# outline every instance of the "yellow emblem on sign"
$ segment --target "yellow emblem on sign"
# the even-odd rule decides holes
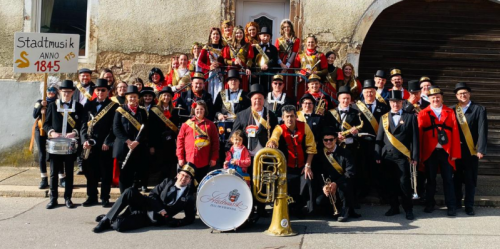
[[[30,61],[25,57],[29,54],[25,51],[22,51],[20,54],[21,59],[16,60],[15,63],[18,63],[17,67],[20,68],[25,68],[30,66]],[[21,60],[22,59],[24,60]]]

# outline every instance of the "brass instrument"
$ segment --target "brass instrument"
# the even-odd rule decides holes
[[[360,125],[356,126],[353,127],[356,128],[358,130],[360,130],[363,126],[364,123],[361,117],[361,113],[358,113],[359,118],[360,122]],[[341,135],[345,137],[346,136],[351,134],[351,129],[341,132]]]
[[[323,115],[325,111],[325,109],[326,103],[324,98],[320,98],[320,99],[316,107],[315,114],[319,115]]]
[[[259,66],[262,67],[263,65],[267,65],[269,61],[269,58],[262,49],[260,45],[259,44],[255,44],[255,48],[258,50],[259,54],[257,55],[256,56],[256,61],[257,61]]]
[[[91,138],[93,137],[93,128],[95,124],[94,121],[95,117],[89,112],[89,120],[88,125],[87,134],[85,134],[85,137],[88,143],[92,148],[96,143],[95,139]],[[91,148],[86,148],[88,149],[83,149],[82,155],[82,159],[85,160],[87,160],[90,154]]]
[[[419,199],[419,197],[417,191],[417,164],[410,161],[410,172],[411,186],[414,191],[413,196],[412,194],[412,199]]]
[[[333,205],[334,212],[334,216],[339,214],[338,210],[336,206],[336,198],[335,193],[330,193],[329,197],[328,195],[331,204]],[[330,178],[326,178],[325,180],[323,173],[322,176],[325,185],[323,186],[328,186],[332,183]]]
[[[253,193],[256,200],[262,203],[267,203],[274,202],[274,209],[270,226],[264,233],[273,236],[292,236],[297,234],[292,230],[289,216],[288,203],[294,202],[292,198],[287,195],[287,182],[286,171],[287,173],[286,159],[283,153],[279,149],[263,148],[255,155],[253,167]]]

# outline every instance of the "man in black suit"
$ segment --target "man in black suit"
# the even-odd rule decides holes
[[[486,109],[482,106],[470,100],[471,90],[466,83],[457,83],[454,91],[459,102],[456,106],[452,107],[455,111],[457,119],[459,125],[462,157],[456,160],[456,170],[453,178],[455,186],[455,191],[457,208],[461,208],[463,195],[462,188],[462,184],[465,184],[465,211],[467,215],[474,215],[475,213],[473,208],[475,191],[477,183],[478,161],[483,158],[486,153],[487,148],[488,126]]]
[[[364,124],[361,130],[363,132],[358,134],[360,145],[360,153],[363,155],[360,159],[359,167],[357,173],[357,179],[360,184],[360,189],[358,189],[360,196],[364,197],[368,195],[371,187],[376,188],[380,193],[379,182],[380,176],[378,166],[375,161],[375,141],[378,131],[380,117],[389,111],[389,107],[376,99],[377,89],[374,80],[368,79],[363,82],[363,88],[362,93],[364,97],[362,101],[358,100],[353,106],[361,115]]]
[[[87,182],[87,200],[81,204],[85,207],[95,205],[99,202],[97,198],[98,192],[98,182],[101,178],[101,194],[102,206],[109,206],[110,191],[112,178],[113,162],[112,153],[110,147],[114,141],[114,137],[111,133],[116,109],[119,105],[107,98],[109,91],[109,86],[106,79],[97,79],[95,90],[97,98],[85,104],[84,109],[81,133],[84,155],[86,151],[90,151],[87,158],[83,157],[83,167]],[[93,126],[90,133],[89,130],[89,125]],[[92,120],[89,115],[93,116]]]
[[[314,135],[316,143],[319,143],[324,128],[328,126],[333,126],[334,122],[334,118],[330,112],[326,112],[321,115],[315,113],[314,108],[316,104],[315,98],[311,95],[306,93],[301,97],[300,102],[301,111],[297,111],[298,121],[307,123],[311,129]]]
[[[391,109],[390,113],[387,113],[381,117],[380,122],[375,149],[379,157],[377,163],[384,162],[381,168],[385,185],[385,192],[390,202],[391,208],[384,214],[387,216],[392,216],[400,213],[398,196],[401,196],[401,204],[406,213],[406,219],[410,220],[414,219],[412,199],[411,173],[410,170],[411,164],[416,166],[419,155],[419,140],[417,118],[413,115],[402,111],[403,96],[402,91],[391,91],[391,96],[389,100]]]
[[[253,48],[255,56],[249,65],[252,68],[252,72],[263,73],[270,73],[274,74],[279,66],[278,61],[278,52],[277,48],[273,45],[271,40],[272,36],[271,29],[268,27],[262,27],[259,33],[260,43],[255,45]],[[264,75],[258,76],[254,75],[256,76],[252,76],[252,84],[259,84],[263,86],[264,92],[268,92],[271,75]],[[267,60],[263,57],[267,56]]]
[[[192,86],[191,90],[181,93],[180,97],[177,100],[177,108],[179,108],[179,116],[181,123],[185,122],[189,119],[191,111],[191,105],[198,100],[204,100],[207,105],[209,112],[209,116],[207,116],[207,119],[214,120],[215,111],[213,108],[213,103],[212,95],[205,90],[205,81],[204,74],[200,72],[196,72],[191,78],[192,82]]]
[[[95,86],[91,79],[92,71],[87,68],[81,68],[78,72],[79,77],[79,81],[76,85],[75,93],[73,95],[72,99],[83,106],[90,100],[91,102]],[[77,160],[78,165],[79,169],[77,173],[79,175],[84,175],[83,168],[83,161],[80,155],[78,155]]]
[[[295,105],[295,101],[293,96],[288,96],[284,91],[284,76],[278,74],[273,76],[272,83],[271,85],[272,89],[267,95],[266,104],[265,106],[272,112],[273,112],[278,119],[278,122],[281,123],[281,118],[282,114],[281,112],[281,108],[286,105]]]
[[[409,81],[408,82],[408,92],[410,93],[410,97],[406,100],[404,100],[403,105],[403,109],[405,112],[412,113],[418,115],[419,112],[424,109],[429,105],[429,102],[424,100],[421,96],[421,91],[418,80],[411,80]]]
[[[346,222],[350,218],[358,218],[362,216],[354,211],[354,196],[351,178],[354,174],[354,162],[350,151],[343,148],[337,145],[337,134],[332,128],[327,128],[321,132],[323,132],[322,139],[322,145],[314,159],[314,163],[319,174],[315,175],[318,180],[320,176],[325,179],[330,179],[331,183],[327,185],[325,184],[317,186],[322,186],[323,195],[320,193],[316,199],[316,204],[323,207],[327,206],[327,211],[330,215],[334,210],[332,205],[328,205],[330,196],[335,196],[337,189],[342,203],[342,209],[337,220],[340,222]]]
[[[83,113],[83,105],[71,99],[75,89],[71,80],[66,80],[61,83],[60,91],[61,99],[53,102],[48,106],[45,123],[44,124],[44,130],[47,131],[48,139],[60,138],[77,139],[79,137]],[[69,208],[73,208],[74,206],[71,200],[73,189],[73,165],[77,154],[64,155],[54,154],[49,154],[50,166],[50,200],[47,206],[47,209],[51,209],[57,207],[58,187],[58,173],[63,166],[67,173],[66,178],[65,191],[64,195],[65,201],[65,205]],[[67,124],[63,124],[64,116],[64,109],[71,110],[67,113],[68,117]],[[62,131],[65,126],[66,130]]]
[[[192,182],[195,176],[195,166],[188,163],[181,168],[178,173],[176,179],[172,180],[167,178],[153,189],[148,196],[142,195],[136,188],[132,187],[126,189],[114,204],[109,212],[105,215],[101,215],[96,218],[100,222],[93,230],[96,234],[111,228],[120,232],[128,231],[152,225],[167,225],[173,227],[177,227],[190,224],[195,220],[196,210],[195,204],[196,200],[196,187]],[[185,216],[183,219],[175,219],[172,217],[184,210]],[[126,209],[122,215],[119,214]]]

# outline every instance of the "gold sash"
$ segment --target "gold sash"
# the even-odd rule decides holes
[[[477,151],[475,146],[474,145],[473,139],[464,113],[459,103],[456,105],[457,119],[458,121],[465,138],[467,145],[470,151],[471,155],[477,155]]]
[[[341,118],[339,114],[336,109],[331,109],[330,111],[331,113],[334,117],[339,123],[341,122]],[[349,130],[353,127],[351,125],[344,121],[343,123],[342,121],[342,125],[345,130]]]
[[[384,98],[377,92],[376,93],[376,99],[380,102],[386,104],[387,104]]]
[[[72,129],[74,129],[76,125],[76,123],[74,119],[69,115],[71,113],[69,112],[68,111],[68,116],[67,121],[70,125]],[[59,112],[61,113],[60,114],[64,117],[64,113]]]
[[[119,101],[116,96],[114,96],[110,98],[111,100],[112,101],[118,104],[120,104]]]
[[[199,149],[200,149],[206,146],[210,145],[210,138],[207,133],[200,128],[197,124],[190,119],[186,121],[186,124],[193,129],[195,133],[197,133],[201,135],[201,137],[199,137],[194,134],[194,136],[195,142],[194,140],[195,146]]]
[[[178,131],[178,129],[176,125],[170,120],[166,117],[165,116],[158,107],[151,107],[151,109],[150,110],[154,112],[166,125],[167,126],[172,130],[177,133]]]
[[[95,115],[94,121],[94,125],[113,107],[113,106],[117,104],[114,102],[110,102],[101,112],[100,111],[96,117]],[[86,123],[90,126],[91,125],[91,121],[89,121]]]
[[[338,163],[334,158],[333,156],[329,156],[327,153],[327,149],[325,147],[323,150],[326,158],[327,158],[330,163],[338,173],[342,175],[344,174],[344,170]]]
[[[383,127],[390,143],[398,150],[408,158],[408,160],[411,160],[411,157],[410,152],[407,147],[403,144],[395,137],[390,133],[389,128],[389,117],[388,119],[389,113],[387,113],[382,116]]]
[[[216,49],[211,46],[207,46],[207,44],[204,48],[210,52],[216,54],[218,57],[221,56],[221,51]]]
[[[309,56],[304,52],[302,53],[301,68],[304,69],[309,69],[313,72],[315,67],[316,69],[318,65],[316,65],[317,61],[320,59],[319,55],[321,54],[317,52],[318,56],[314,55]]]
[[[121,107],[118,107],[116,111],[117,111],[123,115],[126,119],[130,121],[133,126],[138,130],[140,130],[141,126],[141,124],[131,115],[125,110]]]
[[[81,83],[77,83],[76,86],[80,92],[84,94],[85,97],[89,100],[93,99],[92,98],[92,96],[85,90],[86,89],[82,87]]]
[[[255,119],[259,121],[258,122],[262,125],[267,129],[270,129],[270,127],[267,121],[263,118],[256,112],[252,110],[252,114]]]
[[[235,118],[236,118],[236,114],[232,111],[232,107],[230,102],[226,101],[226,89],[225,91],[224,89],[220,91],[221,98],[223,102],[223,103],[227,110],[229,114]]]
[[[378,123],[374,116],[371,112],[372,111],[368,109],[365,104],[358,100],[356,103],[356,104],[361,111],[364,115],[369,121],[373,128],[375,132],[375,135],[377,135],[378,131],[379,124]]]

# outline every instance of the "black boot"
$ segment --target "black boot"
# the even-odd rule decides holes
[[[94,229],[93,227],[93,232],[96,233],[100,233],[111,228],[111,224],[110,220],[106,217],[103,217],[99,222],[99,223]]]
[[[51,209],[55,208],[58,204],[57,198],[51,198],[48,204],[47,203],[46,209]]]
[[[88,197],[82,204],[83,207],[88,207],[93,206],[98,204],[98,201],[96,197],[92,198],[93,197]]]
[[[49,186],[48,181],[48,177],[42,177],[41,180],[39,187],[39,189],[47,189]]]

